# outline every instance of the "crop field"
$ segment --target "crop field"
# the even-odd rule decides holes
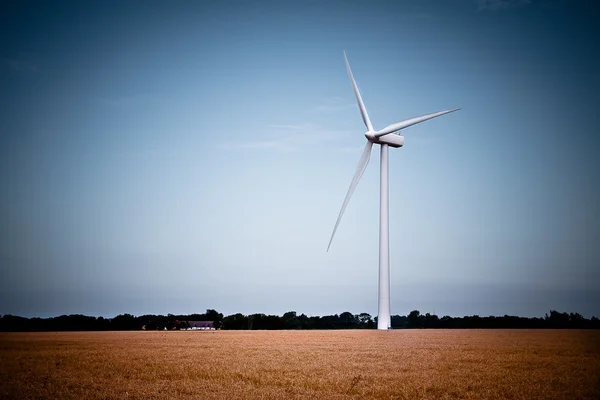
[[[273,399],[304,398],[455,399],[600,399],[600,332],[569,330],[403,330],[384,332],[372,330],[341,331],[177,331],[10,333],[0,334],[0,399],[53,398],[69,399],[92,398],[223,398]]]

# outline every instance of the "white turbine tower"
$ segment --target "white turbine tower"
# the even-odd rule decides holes
[[[373,144],[381,145],[380,160],[380,219],[379,252],[379,288],[378,311],[378,320],[377,329],[384,330],[391,328],[390,299],[390,288],[389,277],[390,273],[389,260],[389,230],[388,195],[388,146],[396,148],[402,147],[404,143],[404,137],[396,133],[400,130],[430,119],[455,111],[459,108],[433,113],[409,119],[389,125],[378,131],[374,130],[354,78],[345,51],[344,53],[347,69],[363,121],[368,130],[365,134],[367,141],[353,178],[343,203],[332,233],[327,250],[329,249],[343,214],[354,191],[369,161]]]

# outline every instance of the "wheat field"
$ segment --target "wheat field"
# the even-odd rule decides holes
[[[182,331],[7,333],[0,334],[0,399],[59,398],[63,399],[134,398],[210,398],[267,399],[294,398],[329,399],[356,398],[401,399],[600,399],[600,332],[568,330],[403,330],[384,332],[372,330],[337,331]]]

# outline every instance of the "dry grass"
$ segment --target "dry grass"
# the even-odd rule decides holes
[[[439,399],[458,398],[477,399],[600,399],[600,331],[452,330],[405,330],[387,332],[369,331],[290,331],[144,332],[34,333],[0,334],[0,398],[193,398],[328,398]]]

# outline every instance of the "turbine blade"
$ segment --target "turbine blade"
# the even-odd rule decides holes
[[[386,127],[375,133],[375,137],[380,137],[384,135],[389,134],[408,127],[445,114],[459,110],[461,108],[456,108],[450,110],[442,111],[421,116],[409,119],[389,125]]]
[[[347,69],[352,85],[354,93],[358,103],[361,116],[365,125],[369,131],[374,131],[366,109],[356,83],[345,52],[344,50],[344,55],[346,63]]]
[[[373,144],[372,142],[368,141],[365,147],[356,169],[356,171],[345,198],[334,228],[328,245],[327,252],[331,245],[332,241],[344,212],[355,189],[370,159],[371,151]]]

